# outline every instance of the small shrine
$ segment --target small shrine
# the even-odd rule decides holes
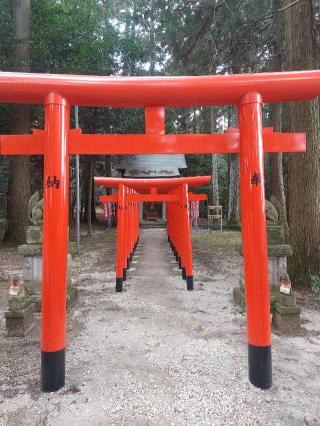
[[[287,272],[287,257],[292,255],[292,247],[286,242],[285,233],[286,224],[280,203],[273,195],[270,200],[266,202],[267,238],[268,242],[268,266],[272,320],[273,326],[283,334],[295,334],[299,332],[301,327],[300,309],[296,302],[296,297],[294,292],[291,288],[290,278]],[[243,268],[241,268],[239,286],[233,289],[233,295],[234,303],[244,308],[245,306],[245,281]]]
[[[44,201],[37,190],[28,201],[27,214],[29,224],[26,228],[26,244],[18,246],[18,253],[23,256],[23,262],[22,283],[16,278],[10,287],[9,296],[9,309],[5,313],[7,333],[8,337],[16,337],[25,336],[34,326],[33,312],[41,312],[42,266],[43,219],[43,205]],[[68,248],[69,252],[67,256],[67,307],[72,306],[77,300],[77,289],[71,285],[71,273],[72,257],[71,253],[75,252],[75,243],[69,243]]]
[[[180,170],[187,168],[184,154],[163,155],[131,155],[121,156],[121,158],[114,166],[120,171],[122,176],[126,178],[149,178],[147,179],[178,177],[180,176]],[[161,202],[142,202],[140,208],[140,223],[151,221],[155,222],[166,220],[166,214],[165,203]]]

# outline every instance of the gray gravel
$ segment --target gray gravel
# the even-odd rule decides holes
[[[31,337],[10,343],[2,335],[0,343],[7,349],[7,360],[3,363],[1,374],[7,379],[0,382],[0,388],[5,396],[0,399],[0,423],[4,425],[254,425],[320,425],[320,365],[319,336],[320,312],[313,310],[303,311],[306,335],[290,338],[273,335],[274,384],[271,390],[262,391],[249,384],[247,378],[247,350],[244,317],[233,315],[231,294],[238,277],[238,270],[225,271],[222,259],[219,270],[207,270],[195,262],[195,292],[187,292],[168,248],[164,230],[143,230],[140,252],[124,286],[126,290],[121,294],[114,293],[114,271],[108,262],[103,260],[103,253],[93,250],[89,256],[83,255],[76,262],[74,281],[80,290],[80,303],[69,313],[68,328],[67,374],[66,387],[55,394],[41,394],[38,389],[39,359],[37,329]],[[20,345],[25,345],[17,359],[19,367],[15,369],[10,360],[10,344],[16,352]]]

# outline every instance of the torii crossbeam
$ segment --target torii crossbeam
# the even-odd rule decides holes
[[[210,183],[211,176],[197,176],[199,177],[144,179],[94,177],[94,182],[107,188],[117,188],[117,194],[99,196],[100,203],[111,201],[117,202],[118,209],[117,222],[117,245],[116,268],[116,292],[122,292],[123,283],[126,279],[126,273],[130,265],[134,251],[137,246],[139,237],[139,206],[141,202],[150,201],[166,202],[167,208],[167,227],[168,239],[182,273],[182,277],[187,283],[187,290],[193,290],[192,249],[190,229],[189,206],[189,201],[199,201],[208,199],[206,194],[197,194],[189,193],[189,188],[202,186]]]
[[[42,353],[41,386],[43,391],[55,391],[62,387],[65,380],[66,289],[69,167],[69,154],[133,154],[190,153],[240,153],[240,183],[248,340],[249,368],[249,379],[256,387],[269,388],[272,384],[270,310],[267,253],[263,153],[281,151],[296,152],[305,150],[305,137],[302,133],[293,135],[262,132],[262,103],[313,99],[320,94],[320,71],[269,73],[242,75],[184,77],[113,77],[12,73],[0,73],[0,103],[18,103],[41,104],[45,105],[45,130],[34,131],[32,135],[5,135],[0,137],[0,155],[44,154],[44,212],[43,237],[42,325],[41,349]],[[153,116],[163,115],[161,107],[176,107],[225,105],[234,104],[238,109],[239,132],[222,135],[165,135],[163,124],[153,124]],[[121,107],[143,107],[146,111],[146,135],[84,135],[78,130],[69,130],[70,105]]]

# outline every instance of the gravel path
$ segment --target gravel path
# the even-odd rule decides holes
[[[262,391],[251,386],[247,379],[247,352],[245,328],[245,319],[232,313],[232,287],[237,284],[238,270],[227,270],[222,260],[216,269],[210,270],[195,261],[195,292],[188,292],[167,243],[165,231],[161,229],[143,230],[138,251],[121,294],[114,292],[114,273],[111,259],[106,259],[103,250],[92,251],[76,260],[74,280],[80,291],[80,302],[68,315],[67,386],[55,394],[40,394],[39,389],[39,370],[38,327],[29,338],[7,340],[2,334],[0,342],[6,354],[0,365],[0,424],[9,425],[172,425],[320,425],[320,340],[319,335],[320,313],[314,309],[303,312],[306,335],[292,338],[273,335],[274,385],[271,390]]]

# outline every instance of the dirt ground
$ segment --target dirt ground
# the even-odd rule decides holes
[[[15,247],[0,247],[0,425],[6,425],[190,425],[320,425],[320,318],[319,303],[301,299],[304,332],[298,337],[286,337],[273,333],[273,388],[263,392],[249,384],[247,378],[247,352],[245,318],[234,310],[232,303],[232,288],[238,283],[240,259],[237,249],[240,243],[240,233],[215,231],[209,234],[199,232],[194,235],[194,262],[195,292],[188,292],[167,243],[165,231],[161,229],[147,229],[142,231],[140,244],[122,293],[114,293],[114,231],[101,230],[85,240],[82,255],[74,258],[72,280],[79,290],[79,303],[68,312],[66,374],[66,386],[56,393],[44,394],[39,391],[40,350],[39,346],[40,320],[27,338],[6,338],[4,318],[10,281],[14,275],[21,274],[22,260]]]

